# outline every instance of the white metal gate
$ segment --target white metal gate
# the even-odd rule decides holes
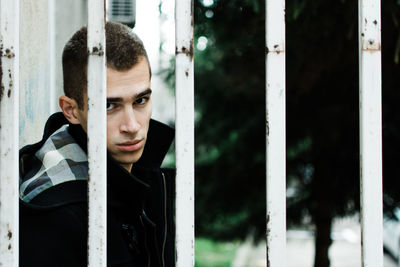
[[[361,197],[363,266],[377,267],[383,265],[382,239],[382,181],[381,114],[381,79],[380,2],[376,0],[359,0],[360,115]],[[286,175],[285,112],[285,0],[266,0],[266,99],[267,157],[266,161],[267,193],[267,265],[274,267],[285,266],[286,218],[285,180]],[[0,266],[18,266],[18,156],[19,65],[19,0],[1,0],[0,5],[1,62],[0,123]],[[194,95],[193,52],[193,0],[176,1],[176,160],[177,164],[176,191],[176,236],[177,266],[194,266]],[[106,180],[106,141],[106,122],[105,105],[106,93],[104,20],[105,0],[88,0],[88,48],[90,52],[88,77],[89,111],[88,117],[89,155],[90,176],[103,177],[89,182],[89,266],[106,266]],[[55,3],[49,0],[50,6]],[[50,25],[53,20],[50,15]]]
[[[380,0],[359,0],[359,30],[360,120],[360,166],[362,246],[362,262],[364,267],[383,266],[382,231],[382,146],[381,123],[381,33]],[[267,123],[266,127],[267,137],[266,153],[267,181],[267,267],[286,266],[285,260],[286,240],[285,236],[286,228],[285,168],[285,24],[285,0],[266,0],[266,101]]]

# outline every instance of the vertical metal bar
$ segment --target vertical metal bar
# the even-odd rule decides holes
[[[106,238],[107,230],[107,219],[106,160],[106,68],[105,53],[106,49],[105,44],[105,4],[104,0],[88,0],[88,49],[89,53],[88,64],[88,149],[89,171],[89,218],[88,257],[88,266],[99,267],[107,265],[107,242]]]
[[[176,182],[176,258],[177,267],[183,267],[194,266],[194,93],[193,34],[193,0],[175,0],[176,46],[176,71],[175,75],[176,79],[176,165],[177,169]]]
[[[19,222],[19,210],[18,205],[19,197],[18,193],[19,181],[18,157],[19,135],[19,29],[19,0],[1,0],[0,5],[0,34],[1,41],[0,50],[1,77],[0,100],[0,204],[0,266],[18,266],[19,238],[18,230]]]
[[[279,267],[280,266],[286,266],[286,208],[286,149],[285,116],[285,0],[266,0],[266,108],[266,169],[267,233],[267,266]]]
[[[360,62],[359,67],[360,93],[359,99],[360,103],[360,161],[361,211],[362,219],[361,223],[362,229],[362,259],[364,267],[378,267],[383,266],[382,231],[383,220],[382,216],[382,145],[381,112],[381,33],[380,0],[359,0],[359,58]]]

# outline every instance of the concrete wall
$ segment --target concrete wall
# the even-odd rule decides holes
[[[63,92],[61,61],[62,50],[66,42],[76,30],[87,23],[87,4],[86,0],[70,0],[66,1],[48,0],[21,0],[20,5],[20,122],[19,126],[20,134],[20,147],[40,140],[43,133],[43,127],[49,115],[54,112],[59,110],[58,105],[58,98]]]
[[[20,96],[20,124],[19,128],[20,134],[20,146],[38,140],[42,134],[42,129],[46,119],[50,113],[51,104],[50,103],[50,82],[48,75],[50,68],[49,53],[48,22],[48,0],[21,0],[20,3]]]
[[[63,94],[62,66],[61,60],[62,58],[62,52],[65,44],[72,36],[75,32],[83,26],[87,26],[87,0],[74,0],[62,1],[52,0],[56,2],[55,9],[55,23],[56,27],[55,34],[55,45],[56,49],[55,54],[56,85],[56,91],[54,100],[57,104],[57,110],[59,110],[58,105],[58,97]]]

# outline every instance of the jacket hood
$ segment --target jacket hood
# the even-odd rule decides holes
[[[23,178],[23,182],[20,187],[20,197],[24,202],[29,202],[40,193],[51,187],[65,182],[77,180],[87,180],[88,176],[88,163],[86,154],[68,132],[68,126],[64,125],[50,136],[39,150],[35,152],[31,160],[34,162],[34,168],[29,171]]]

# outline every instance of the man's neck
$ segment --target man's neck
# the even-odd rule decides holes
[[[133,163],[129,163],[131,164],[119,164],[130,173],[133,165]]]

